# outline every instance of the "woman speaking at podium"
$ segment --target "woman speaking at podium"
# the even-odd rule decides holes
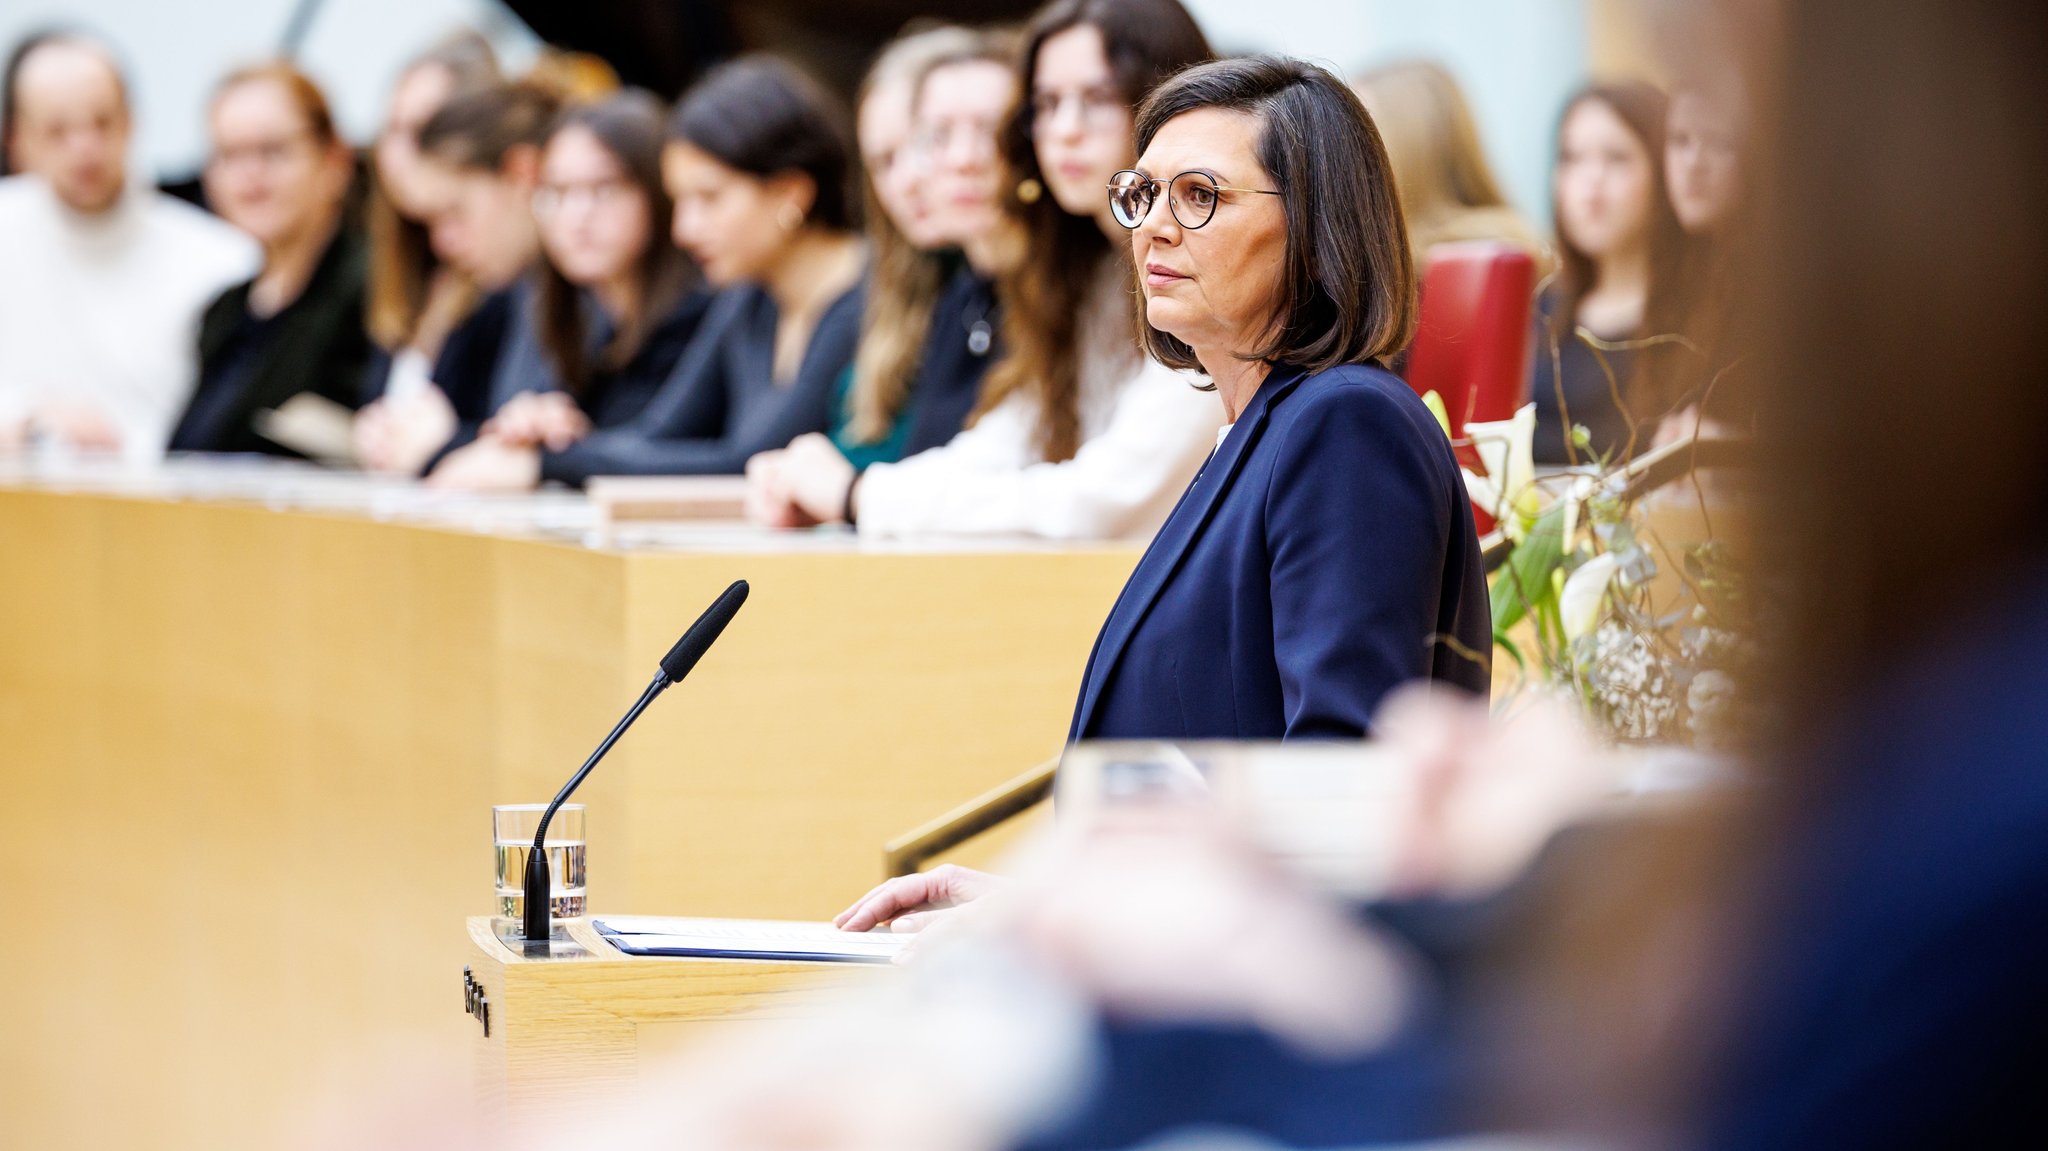
[[[1416,394],[1384,367],[1412,335],[1416,289],[1405,229],[1382,141],[1355,94],[1326,70],[1292,59],[1254,56],[1199,65],[1162,84],[1138,111],[1136,168],[1115,174],[1107,190],[1116,220],[1129,230],[1149,355],[1174,368],[1198,368],[1212,379],[1227,422],[1216,447],[1139,563],[1103,626],[1087,668],[1069,739],[1263,740],[1364,737],[1380,701],[1399,684],[1427,677],[1481,693],[1489,687],[1490,617],[1472,514],[1449,442]],[[835,921],[853,931],[973,897],[984,878],[954,867],[885,882]]]

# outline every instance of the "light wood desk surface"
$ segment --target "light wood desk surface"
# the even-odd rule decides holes
[[[732,578],[752,581],[752,599],[688,682],[664,695],[586,784],[592,903],[676,915],[825,918],[878,879],[882,842],[1058,751],[1093,636],[1137,557],[1137,548],[866,548],[844,539],[728,534],[664,549],[626,550],[241,503],[33,490],[0,482],[0,781],[11,798],[0,850],[12,919],[56,927],[0,958],[0,1105],[10,1146],[273,1146],[300,1098],[339,1063],[397,1044],[466,1062],[472,1022],[457,1010],[466,917],[491,912],[490,805],[548,799],[639,691],[674,638]]]

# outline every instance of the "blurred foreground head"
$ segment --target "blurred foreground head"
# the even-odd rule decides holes
[[[2048,348],[2039,323],[2048,310],[2048,78],[2036,53],[2048,13],[2022,0],[1980,0],[1932,6],[1896,0],[1820,0],[1788,9],[1768,125],[1762,251],[1768,255],[1760,369],[1765,375],[1761,426],[1774,488],[1769,555],[1791,579],[1793,633],[1783,645],[1778,690],[1797,727],[1823,723],[1843,701],[1909,658],[1918,644],[1970,614],[1984,588],[2028,565],[2041,550],[2037,526],[2048,500],[2048,443],[2040,431],[2048,406]]]
[[[1702,1146],[2005,1146],[1985,1128],[2018,1118],[2027,1062],[2048,1026],[2037,974],[2048,948],[2036,909],[2048,894],[2048,790],[2039,783],[2041,587],[2039,519],[2048,502],[2048,348],[2039,331],[2048,302],[2048,86],[2037,50],[2048,12],[2017,0],[1970,0],[1936,7],[1897,0],[1820,0],[1775,10],[1749,0],[1722,0],[1688,49],[1723,43],[1751,79],[1755,204],[1730,242],[1748,298],[1735,335],[1753,366],[1759,471],[1755,589],[1765,661],[1752,690],[1770,709],[1752,794],[1728,818],[1653,829],[1588,861],[1548,905],[1551,980],[1503,1025],[1572,1034],[1520,1068],[1524,1095],[1637,1135],[1648,1113],[1707,1134]]]

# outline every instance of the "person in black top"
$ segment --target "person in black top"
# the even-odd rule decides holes
[[[1560,123],[1554,184],[1559,273],[1538,299],[1531,390],[1537,413],[1533,458],[1544,464],[1590,463],[1598,455],[1617,461],[1648,448],[1662,419],[1684,403],[1682,393],[1693,354],[1683,341],[1682,283],[1688,245],[1665,189],[1663,156],[1667,98],[1650,85],[1633,82],[1595,85],[1580,92],[1567,105]],[[1574,426],[1588,429],[1584,445],[1574,443]]]
[[[217,88],[209,115],[213,149],[204,173],[208,198],[227,220],[255,237],[264,249],[264,267],[255,279],[229,289],[208,307],[199,334],[199,382],[169,440],[170,451],[297,454],[258,431],[258,418],[300,394],[309,392],[350,410],[360,403],[358,385],[369,349],[363,326],[364,256],[362,241],[343,218],[353,166],[346,145],[338,138],[325,97],[309,79],[288,65],[272,64],[235,72]]]
[[[636,419],[618,428],[594,428],[570,444],[521,444],[493,438],[489,457],[443,482],[477,489],[516,490],[550,479],[572,484],[603,474],[738,474],[751,454],[827,425],[833,385],[852,358],[860,317],[865,251],[856,233],[847,137],[824,90],[789,64],[764,57],[745,57],[716,69],[684,96],[672,118],[662,162],[664,184],[675,202],[673,235],[719,293],[674,371]]]
[[[384,396],[366,407],[356,425],[356,455],[368,469],[389,474],[422,474],[452,448],[468,442],[493,411],[494,386],[515,331],[521,278],[534,263],[539,242],[531,207],[538,179],[539,151],[559,111],[559,99],[551,90],[529,83],[499,85],[454,96],[429,118],[419,133],[418,191],[434,255],[489,294],[446,338],[430,374],[431,386]]]
[[[421,180],[420,129],[452,98],[496,86],[503,81],[490,43],[474,30],[454,33],[412,58],[398,72],[388,92],[383,125],[365,151],[364,229],[368,246],[365,322],[372,346],[363,384],[364,401],[371,402],[391,391],[408,392],[430,378],[433,362],[450,332],[475,308],[482,294],[470,278],[432,253],[426,219],[432,183]]]
[[[432,469],[433,482],[450,487],[485,488],[531,486],[539,448],[563,449],[597,428],[616,427],[637,417],[671,373],[704,315],[707,295],[693,290],[696,272],[661,232],[674,208],[660,181],[664,111],[651,93],[630,90],[563,113],[545,143],[533,205],[544,255],[538,270],[509,299],[507,322],[480,404],[489,417],[476,426],[483,436],[462,436]]]

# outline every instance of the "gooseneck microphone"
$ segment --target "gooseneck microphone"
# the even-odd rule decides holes
[[[662,691],[685,678],[726,628],[749,595],[749,584],[742,579],[730,585],[699,617],[660,661],[659,669],[640,697],[548,805],[540,819],[524,875],[524,936],[528,941],[549,939],[551,931],[551,873],[544,840],[551,819],[630,726]]]

